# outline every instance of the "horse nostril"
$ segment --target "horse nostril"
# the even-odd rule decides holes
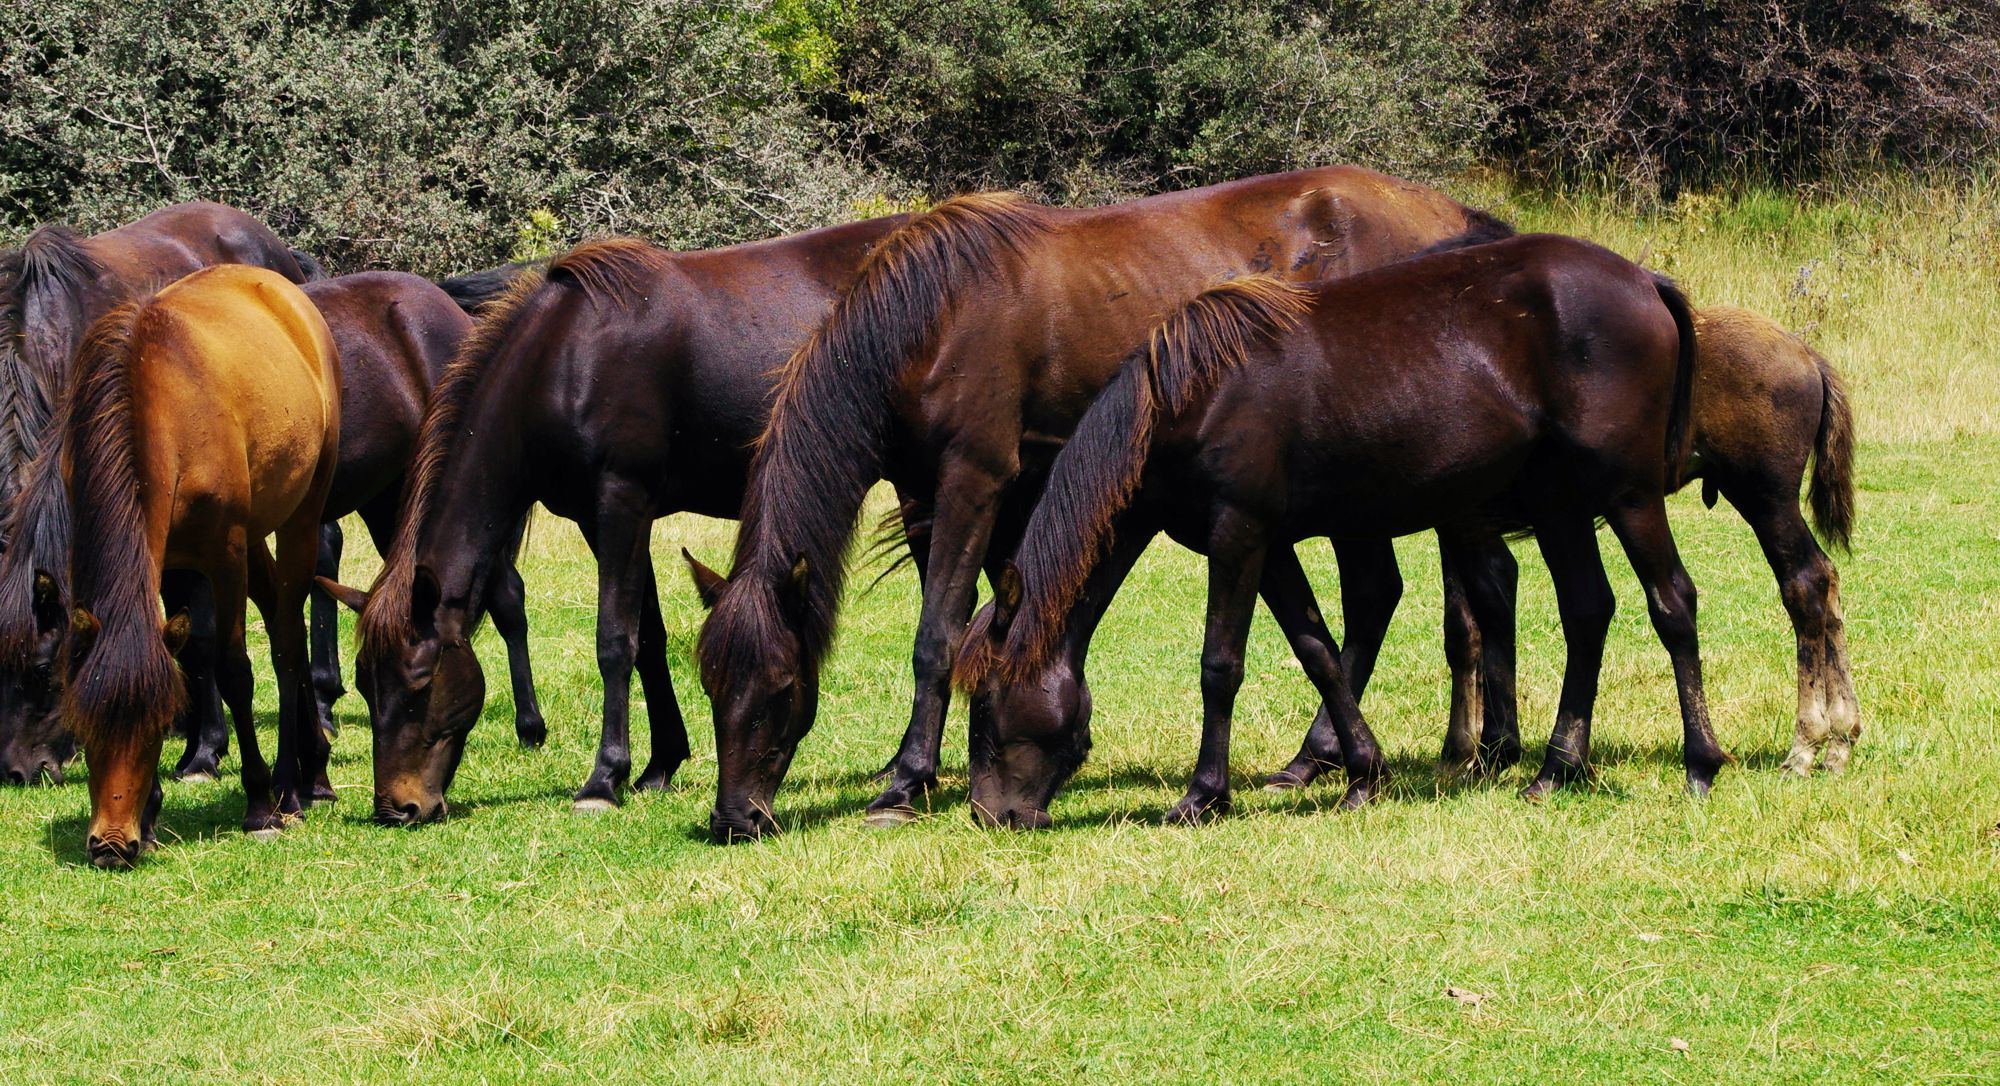
[[[28,775],[20,769],[10,767],[6,773],[6,783],[18,786],[24,786],[29,783]]]

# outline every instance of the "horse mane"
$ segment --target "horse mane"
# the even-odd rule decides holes
[[[436,501],[442,476],[463,432],[458,424],[486,372],[544,287],[580,290],[585,297],[604,297],[640,289],[644,276],[665,266],[669,254],[647,242],[631,238],[611,238],[583,243],[543,265],[524,267],[480,308],[474,323],[429,395],[393,541],[357,623],[358,654],[364,661],[392,650],[414,632],[410,612],[419,534]]]
[[[70,550],[70,598],[77,608],[89,608],[101,626],[92,649],[68,680],[63,701],[64,719],[71,731],[90,742],[136,742],[165,733],[187,696],[175,660],[163,642],[158,583],[145,532],[136,459],[135,408],[130,369],[136,343],[171,334],[170,318],[149,306],[149,302],[120,304],[93,325],[77,355],[74,387],[60,425],[61,457],[69,469],[74,533]]]
[[[539,260],[524,260],[462,274],[435,281],[436,285],[448,295],[466,313],[476,315],[484,311],[487,305],[499,298],[518,277],[532,270],[542,269],[546,262]]]
[[[969,691],[998,669],[1010,681],[1043,668],[1063,634],[1067,618],[1108,545],[1115,518],[1128,507],[1143,478],[1155,423],[1183,414],[1230,373],[1244,366],[1253,343],[1295,328],[1311,307],[1312,292],[1264,274],[1230,280],[1197,296],[1154,328],[1144,344],[1129,355],[1086,413],[1052,467],[1044,495],[1036,505],[1015,558],[1025,593],[997,656],[989,632],[995,609],[984,608],[963,637],[954,669],[954,682]]]
[[[80,293],[101,269],[84,247],[84,239],[66,227],[46,226],[34,232],[19,250],[0,257],[0,498],[10,497],[18,485],[20,470],[36,456],[79,335],[82,316]]]
[[[1049,211],[1012,192],[963,195],[944,201],[882,239],[864,260],[854,282],[816,331],[779,369],[771,417],[757,443],[743,504],[730,584],[703,627],[698,648],[705,667],[735,668],[758,658],[781,619],[779,589],[802,558],[810,568],[804,602],[792,611],[803,657],[816,663],[831,646],[847,551],[867,489],[880,477],[895,385],[908,364],[933,344],[941,321],[963,287],[995,273],[1003,256],[1018,252],[1048,228]]]

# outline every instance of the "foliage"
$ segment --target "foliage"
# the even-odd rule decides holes
[[[2000,143],[2000,4],[1903,0],[1640,0],[714,0],[347,0],[40,0],[0,6],[0,244],[52,220],[98,230],[174,200],[212,197],[246,207],[340,270],[391,265],[440,275],[608,232],[636,232],[676,246],[708,246],[794,230],[978,187],[1024,188],[1050,199],[1084,203],[1302,165],[1351,160],[1434,181],[1481,162],[1540,176],[1674,195],[1685,182],[1789,183],[1886,163],[1977,174]]]
[[[1656,186],[1671,198],[1686,182],[1759,175],[1780,179],[1808,178],[1842,166],[1887,161],[1922,166],[1978,167],[2000,148],[2000,3],[1933,3],[1928,0],[1640,0],[1475,0],[1475,18],[1493,32],[1481,38],[1487,80],[1501,115],[1491,137],[1494,151],[1530,171],[1571,179],[1614,172],[1641,189]]]

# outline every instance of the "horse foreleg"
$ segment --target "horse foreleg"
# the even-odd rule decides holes
[[[490,576],[489,607],[496,630],[503,640],[508,659],[517,740],[524,749],[537,749],[547,741],[547,727],[539,708],[530,661],[524,585],[513,555],[518,543],[505,560],[496,564]]]
[[[317,724],[330,735],[337,733],[337,723],[333,714],[333,705],[345,692],[339,658],[339,607],[333,599],[315,585],[310,592],[310,612],[311,681],[314,689]],[[338,583],[345,535],[337,522],[330,521],[320,526],[315,574]]]
[[[268,571],[260,562],[253,573],[240,536],[228,545],[230,559],[210,575],[218,625],[222,633],[217,670],[219,691],[232,716],[237,739],[241,780],[247,802],[243,830],[253,834],[269,834],[280,830],[284,824],[273,790],[272,771],[261,753],[253,707],[253,683],[245,636],[246,596],[254,586],[260,613],[269,599]]]
[[[981,571],[1008,478],[961,461],[950,461],[941,473],[932,525],[921,610],[912,659],[915,687],[911,716],[883,791],[869,804],[865,818],[871,826],[897,825],[917,817],[917,805],[936,784],[943,723],[949,705],[951,668],[955,646],[969,620]]]
[[[641,624],[645,598],[652,595],[650,571],[650,529],[653,519],[642,488],[611,477],[600,482],[594,526],[587,536],[598,563],[597,653],[603,696],[602,729],[594,769],[574,796],[573,807],[580,812],[611,809],[618,804],[630,773],[629,724],[631,675],[642,644]],[[665,697],[671,705],[670,685]]]
[[[686,762],[691,752],[684,719],[673,686],[667,659],[666,636],[654,571],[649,561],[642,565],[642,612],[636,665],[647,704],[650,746],[649,760],[632,787],[642,790],[661,790],[667,787],[680,766]]]
[[[220,762],[227,752],[227,727],[217,689],[218,630],[213,595],[201,574],[189,571],[167,570],[162,574],[162,597],[166,613],[171,616],[185,609],[192,622],[191,636],[179,656],[188,692],[186,749],[172,774],[181,781],[216,781]]]
[[[1209,537],[1208,599],[1201,664],[1202,728],[1197,762],[1186,793],[1164,816],[1169,824],[1193,824],[1228,812],[1232,804],[1228,770],[1234,702],[1243,679],[1245,646],[1265,562],[1265,536],[1262,525],[1231,509],[1218,516]]]
[[[1322,709],[1337,737],[1337,750],[1349,784],[1341,803],[1342,808],[1360,807],[1376,796],[1388,775],[1379,746],[1358,708],[1357,692],[1347,677],[1346,658],[1326,627],[1309,582],[1291,546],[1272,547],[1265,556],[1261,580],[1261,592],[1300,663],[1322,698]],[[1348,583],[1343,565],[1343,587]]]

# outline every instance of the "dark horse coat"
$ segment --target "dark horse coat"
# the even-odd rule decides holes
[[[1690,788],[1703,792],[1725,756],[1708,726],[1695,637],[1693,588],[1676,556],[1663,505],[1688,453],[1695,348],[1690,311],[1676,289],[1611,253],[1572,238],[1529,236],[1432,256],[1300,291],[1259,277],[1210,290],[1159,327],[1093,406],[1060,456],[997,601],[968,631],[957,678],[985,695],[974,719],[972,798],[982,816],[1007,824],[1046,825],[1048,802],[1089,748],[1083,657],[1098,617],[1150,537],[1161,531],[1210,556],[1209,615],[1202,662],[1203,738],[1193,783],[1169,817],[1192,822],[1228,806],[1228,729],[1253,602],[1261,590],[1330,709],[1350,781],[1347,804],[1366,802],[1385,776],[1381,756],[1359,713],[1290,545],[1303,537],[1376,538],[1438,528],[1447,550],[1471,564],[1509,528],[1534,527],[1555,576],[1570,654],[1556,730],[1537,791],[1583,771],[1610,595],[1595,545],[1594,517],[1608,518],[1644,586],[1680,690]]]
[[[703,679],[715,709],[720,780],[710,827],[722,839],[768,833],[772,798],[814,714],[818,668],[831,643],[848,542],[867,488],[885,476],[916,503],[911,518],[927,526],[912,542],[925,591],[913,660],[916,688],[908,729],[870,818],[884,822],[909,817],[935,780],[954,644],[972,608],[979,571],[1011,553],[1050,457],[1128,351],[1164,313],[1228,276],[1261,271],[1301,281],[1343,275],[1402,259],[1450,238],[1501,236],[1508,228],[1434,190],[1354,167],[1331,167],[1261,177],[1091,209],[1049,209],[1006,195],[966,196],[943,203],[884,240],[827,321],[787,365],[746,493],[733,567],[726,585],[703,573],[717,601],[700,640]]]

